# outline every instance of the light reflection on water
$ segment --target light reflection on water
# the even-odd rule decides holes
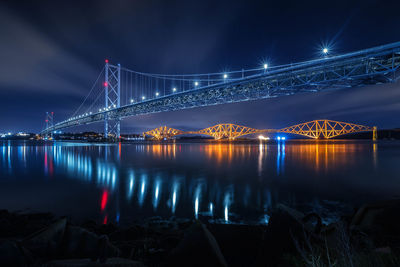
[[[52,143],[16,142],[2,142],[0,175],[9,178],[0,180],[17,193],[18,199],[12,207],[5,206],[0,208],[21,209],[36,205],[32,202],[24,202],[24,198],[17,192],[25,190],[23,181],[28,176],[38,180],[50,178],[62,182],[63,187],[68,187],[72,198],[87,199],[78,207],[70,207],[68,202],[58,200],[56,212],[62,213],[67,209],[74,217],[74,209],[88,209],[88,214],[96,216],[104,222],[126,220],[158,215],[165,217],[173,216],[193,218],[201,217],[220,222],[267,222],[271,210],[276,204],[281,202],[296,206],[307,211],[316,211],[327,215],[336,214],[343,203],[348,207],[362,200],[356,197],[361,195],[367,199],[395,195],[400,188],[397,181],[398,164],[391,164],[400,158],[398,143],[386,143],[380,144],[369,142],[342,141],[324,142],[262,142],[254,144],[209,143],[113,144]],[[49,191],[44,191],[38,198],[48,198]],[[36,207],[47,211],[42,201],[37,200],[42,204]],[[97,200],[97,207],[93,206],[93,198]],[[63,190],[58,187],[50,190]],[[80,182],[72,184],[72,180]]]

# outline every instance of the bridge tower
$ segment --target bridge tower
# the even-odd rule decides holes
[[[50,129],[50,131],[48,131],[46,135],[49,139],[50,136],[52,139],[53,135],[54,119],[54,112],[46,112],[45,123],[46,124],[45,129]]]
[[[106,58],[105,63],[105,80],[104,84],[105,90],[105,108],[109,110],[104,114],[104,134],[105,138],[111,138],[120,139],[120,118],[113,116],[112,110],[120,107],[120,92],[121,82],[120,84],[121,68],[119,63],[117,66],[108,63],[110,62]]]

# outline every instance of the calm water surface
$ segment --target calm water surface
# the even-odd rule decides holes
[[[306,212],[315,211],[321,214],[326,222],[336,218],[345,212],[349,212],[362,203],[400,196],[400,142],[386,141],[374,143],[370,141],[334,141],[330,142],[302,141],[272,142],[261,144],[197,143],[180,142],[172,143],[100,144],[64,142],[44,143],[32,142],[2,141],[0,145],[0,209],[54,212],[58,215],[66,215],[76,220],[94,219],[101,222],[126,222],[151,216],[193,218],[202,217],[207,220],[222,222],[266,223],[272,208],[279,203],[284,203]]]

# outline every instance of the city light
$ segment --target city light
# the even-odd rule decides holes
[[[145,100],[147,98],[144,96],[142,96],[142,100]]]
[[[263,66],[265,70],[268,68],[268,64],[264,64]]]
[[[197,81],[193,84],[196,86],[200,85],[199,84]]]
[[[159,92],[156,92],[155,95],[158,96],[159,96]]]
[[[173,88],[172,91],[175,92],[178,90],[175,88]]]
[[[229,76],[226,74],[224,74],[223,77],[225,79]]]
[[[267,137],[262,136],[264,135],[259,135],[258,138],[261,140],[268,140],[271,138]]]
[[[328,48],[324,47],[326,48],[323,48],[322,52],[324,53],[322,54],[326,54],[324,55],[328,54],[329,51]]]
[[[130,103],[133,103],[135,101],[132,99],[130,99]]]
[[[116,105],[114,103],[113,107],[116,108]]]

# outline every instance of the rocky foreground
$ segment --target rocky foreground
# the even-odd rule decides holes
[[[171,219],[152,218],[140,224],[135,224],[128,227],[121,227],[111,224],[104,225],[89,221],[80,225],[74,225],[65,218],[56,218],[50,214],[29,214],[11,213],[5,210],[0,211],[0,266],[220,266],[400,266],[400,200],[392,200],[362,207],[352,215],[344,217],[338,222],[328,225],[323,225],[318,214],[304,214],[280,204],[271,215],[268,225],[207,224],[200,221]]]

